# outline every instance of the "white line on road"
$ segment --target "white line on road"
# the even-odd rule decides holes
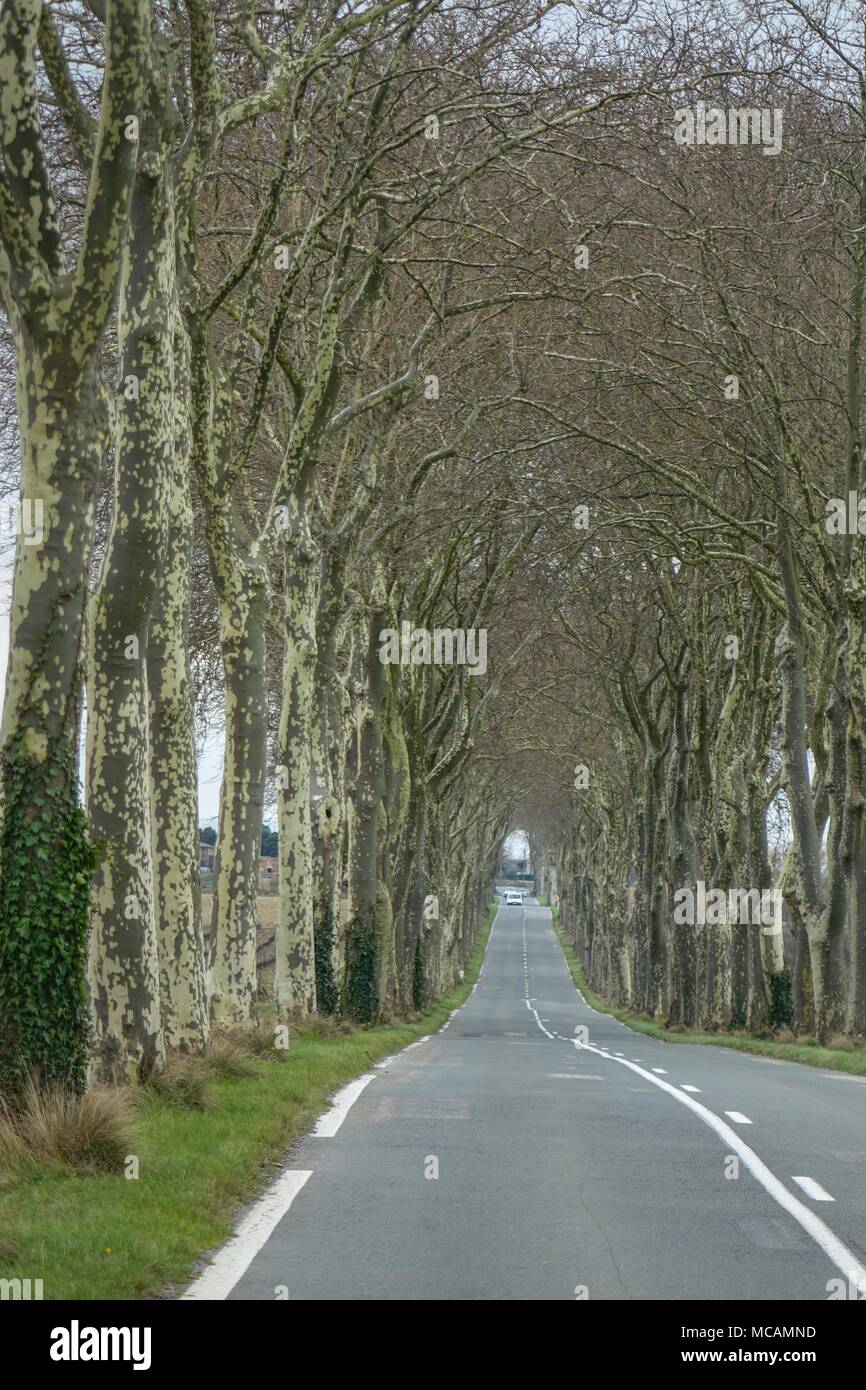
[[[704,1105],[649,1071],[624,1058],[612,1057],[608,1054],[606,1058],[638,1074],[691,1110],[721,1138],[723,1142],[738,1156],[746,1168],[765,1190],[801,1227],[815,1242],[844,1277],[859,1286],[861,1281],[866,1282],[866,1267],[855,1255],[815,1213],[786,1188],[752,1148],[748,1146],[737,1132]],[[579,988],[574,987],[584,1006],[594,1014],[599,1014],[587,1002]],[[604,1056],[601,1050],[587,1043],[581,1049]],[[746,1123],[752,1123],[737,1112],[726,1112],[730,1117]]]
[[[700,1094],[701,1093],[700,1089],[692,1085],[686,1084],[681,1085],[681,1089],[687,1092]]]
[[[746,1168],[765,1190],[806,1232],[823,1251],[844,1277],[852,1279],[859,1285],[861,1280],[866,1281],[866,1268],[854,1254],[817,1215],[784,1186],[753,1149],[749,1147],[733,1129],[705,1106],[648,1071],[627,1060],[608,1057],[608,1059],[625,1066],[642,1076],[689,1108],[707,1124],[740,1159]],[[584,1049],[602,1055],[598,1049],[586,1044]],[[726,1112],[734,1119],[739,1112]],[[739,1115],[740,1121],[751,1122]]]
[[[363,1075],[342,1088],[333,1096],[330,1108],[317,1121],[310,1132],[315,1137],[334,1137],[339,1130],[352,1106],[369,1083],[375,1079],[375,1072],[370,1072]],[[409,1045],[413,1048],[426,1038]]]
[[[596,1074],[570,1073],[552,1073],[548,1075],[548,1079],[589,1080],[603,1080],[603,1076]]]
[[[223,1300],[227,1297],[255,1258],[312,1174],[313,1170],[288,1170],[262,1195],[241,1222],[234,1236],[218,1250],[211,1265],[189,1287],[180,1298],[187,1300]],[[332,1099],[331,1107],[318,1120],[311,1133],[319,1137],[332,1137],[338,1130],[351,1106],[377,1073],[373,1072],[364,1075],[337,1092]],[[397,1056],[416,1047],[429,1040],[431,1035],[426,1035],[404,1048],[374,1064],[377,1070],[386,1069]],[[476,990],[484,964],[469,996]],[[498,914],[498,909],[491,927],[491,938]],[[452,1011],[448,1021],[466,1004]]]
[[[282,1175],[256,1204],[240,1224],[236,1233],[217,1253],[213,1262],[189,1287],[181,1297],[185,1300],[225,1300],[238,1282],[312,1174],[312,1170],[288,1170]]]
[[[667,1073],[666,1069],[656,1068],[652,1068],[653,1072],[660,1075],[666,1075]]]
[[[750,1119],[740,1112],[736,1111],[725,1111],[724,1113],[733,1121],[740,1124],[749,1124],[753,1123]]]
[[[525,920],[524,919],[523,932],[525,988],[527,1008],[532,1012],[538,1026],[541,1030],[549,1039],[554,1040],[554,1034],[549,1031],[545,1026],[534,1006],[538,999],[528,997],[528,978],[526,958],[527,942],[526,935]]]
[[[835,1198],[830,1194],[814,1180],[807,1176],[796,1176],[792,1176],[792,1181],[796,1182],[813,1200],[820,1201],[835,1201]]]

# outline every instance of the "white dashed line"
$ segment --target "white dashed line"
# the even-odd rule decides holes
[[[575,1041],[574,1048],[594,1053],[629,1069],[664,1091],[699,1117],[740,1159],[743,1164],[773,1200],[794,1219],[813,1240],[845,1278],[860,1286],[860,1280],[866,1285],[866,1266],[815,1213],[794,1195],[775,1175],[752,1148],[748,1146],[734,1129],[703,1104],[659,1077],[659,1069],[654,1069],[655,1075],[625,1058],[613,1057],[588,1043],[582,1045]],[[740,1124],[751,1124],[750,1120],[739,1112],[727,1111],[729,1118]],[[589,1011],[598,1016],[598,1011],[590,1007],[579,988],[574,986],[580,1000]]]
[[[681,1089],[687,1092],[701,1094],[700,1088],[687,1084],[682,1084]]]
[[[807,1176],[798,1176],[794,1175],[791,1180],[796,1182],[814,1201],[835,1201],[835,1198],[831,1195],[813,1179]]]

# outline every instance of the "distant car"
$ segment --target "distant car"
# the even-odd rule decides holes
[[[504,899],[506,905],[513,906],[522,906],[522,895],[520,892],[513,890],[509,890],[505,892]]]

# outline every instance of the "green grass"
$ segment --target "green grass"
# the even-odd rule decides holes
[[[357,1030],[333,1037],[298,1036],[281,1061],[261,1061],[256,1077],[214,1080],[209,1088],[214,1105],[208,1110],[183,1110],[148,1097],[141,1102],[135,1153],[139,1159],[139,1177],[131,1180],[119,1175],[80,1176],[43,1170],[0,1189],[0,1277],[43,1279],[45,1299],[135,1299],[190,1280],[198,1257],[231,1236],[233,1209],[260,1190],[290,1144],[326,1106],[331,1094],[380,1059],[441,1026],[451,1011],[465,1001],[478,973],[495,911],[492,905],[461,985],[414,1021]]]
[[[669,1028],[656,1020],[613,1005],[593,991],[586,983],[581,966],[554,913],[553,924],[574,982],[592,1008],[615,1018],[634,1030],[668,1043],[684,1043],[716,1046],[866,1077],[866,1050],[853,1045],[836,1047],[826,1046],[811,1038],[800,1038],[792,1042],[751,1036],[741,1031],[726,1033],[707,1033],[679,1027]]]

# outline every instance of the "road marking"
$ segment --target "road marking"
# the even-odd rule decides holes
[[[681,1089],[687,1092],[701,1094],[700,1088],[687,1084],[682,1084]]]
[[[240,1223],[234,1236],[218,1250],[210,1265],[180,1297],[185,1300],[224,1300],[253,1261],[312,1174],[314,1170],[287,1170],[257,1201]],[[373,1071],[357,1079],[336,1093],[332,1099],[331,1107],[319,1119],[311,1132],[319,1137],[331,1137],[337,1132],[351,1106],[369,1082],[377,1077]],[[400,1053],[408,1051],[429,1040],[431,1035],[427,1035],[374,1064],[377,1070],[387,1069]],[[477,988],[483,971],[483,962],[481,971],[466,1001],[450,1014],[448,1021],[462,1008]],[[498,915],[498,910],[494,917],[485,951],[485,959]]]
[[[387,1070],[393,1062],[403,1052],[409,1051],[430,1039],[432,1035],[426,1035],[421,1038],[416,1040],[399,1051],[389,1055],[377,1062],[373,1064],[375,1070]],[[460,1009],[454,1011],[447,1022],[450,1022],[454,1015]],[[334,1102],[342,1092],[338,1092],[332,1099]],[[447,1027],[447,1023],[442,1025],[442,1031]],[[326,1118],[324,1116],[320,1118]]]
[[[317,1121],[310,1132],[314,1137],[334,1137],[339,1130],[352,1106],[369,1083],[375,1079],[375,1072],[370,1072],[363,1075],[336,1092],[332,1099],[331,1106]],[[414,1042],[410,1047],[418,1046]]]
[[[843,1276],[852,1279],[857,1283],[866,1279],[866,1268],[855,1255],[815,1213],[788,1190],[763,1161],[741,1138],[737,1132],[701,1103],[656,1076],[627,1060],[607,1057],[642,1076],[686,1106],[708,1125],[739,1158],[746,1168],[772,1198],[798,1223],[823,1251]],[[602,1055],[599,1050],[587,1044],[584,1049]],[[751,1123],[734,1111],[731,1117]]]
[[[733,1121],[740,1124],[752,1124],[751,1120],[740,1112],[734,1111],[725,1111],[724,1113]]]
[[[312,1174],[312,1170],[290,1170],[283,1173],[241,1222],[236,1233],[217,1253],[212,1263],[189,1287],[180,1297],[184,1300],[225,1300],[239,1281]]]
[[[700,1102],[626,1058],[612,1057],[608,1054],[606,1058],[635,1072],[691,1110],[735,1152],[746,1168],[778,1205],[789,1214],[814,1241],[844,1277],[859,1283],[866,1280],[866,1267],[855,1255],[815,1213],[786,1188],[752,1148],[748,1146],[736,1131]],[[580,1000],[591,1013],[599,1015],[588,1003],[578,987],[574,986]],[[581,1049],[604,1056],[601,1050],[587,1043]],[[730,1117],[750,1124],[746,1118],[735,1112]]]
[[[532,1013],[538,1026],[545,1035],[551,1040],[555,1040],[554,1035],[546,1028],[537,1011],[533,1006],[537,1002],[537,998],[530,999],[528,992],[528,977],[526,959],[524,959],[524,969],[526,1000],[527,1006]],[[524,921],[523,930],[523,934],[524,956],[527,948],[526,932]]]
[[[604,1079],[601,1075],[593,1074],[571,1073],[552,1073],[547,1075],[548,1079],[553,1079],[598,1080],[600,1081]]]
[[[665,1069],[657,1068],[652,1068],[653,1072],[659,1075],[667,1075],[667,1071]]]
[[[798,1176],[794,1175],[791,1180],[796,1182],[814,1201],[835,1201],[835,1198],[831,1195],[813,1179],[807,1176]]]

